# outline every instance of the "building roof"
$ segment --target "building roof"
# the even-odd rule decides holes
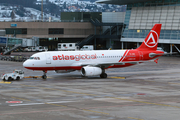
[[[151,1],[155,1],[153,0],[99,0],[95,2],[99,3],[112,4],[120,5],[124,5],[132,3],[144,2]]]

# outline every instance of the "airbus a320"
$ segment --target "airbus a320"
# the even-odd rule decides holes
[[[48,77],[46,75],[47,71],[54,71],[57,73],[71,72],[76,70],[80,71],[82,76],[95,76],[99,75],[102,78],[107,78],[107,74],[105,72],[106,69],[113,68],[118,68],[127,67],[141,63],[151,60],[155,60],[158,57],[162,56],[165,53],[162,51],[158,51],[157,49],[161,28],[161,24],[155,24],[154,26],[145,39],[139,48],[131,50],[104,50],[82,51],[55,51],[41,52],[34,54],[27,60],[23,63],[23,66],[28,69],[32,70],[36,70],[43,71],[44,74],[43,74],[42,78],[45,79]]]

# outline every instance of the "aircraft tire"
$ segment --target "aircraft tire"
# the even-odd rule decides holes
[[[47,79],[47,76],[45,75],[42,76],[43,79]]]
[[[20,79],[19,75],[16,79],[16,80],[20,80]]]
[[[10,78],[9,76],[8,78],[7,82],[8,81],[12,80],[11,76]]]
[[[102,78],[107,78],[107,74],[105,73],[103,73],[99,76]]]

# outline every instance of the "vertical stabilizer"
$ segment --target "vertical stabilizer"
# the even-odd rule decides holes
[[[154,26],[149,33],[139,48],[136,49],[142,51],[149,50],[157,50],[158,43],[161,29],[161,25],[163,24],[155,24]]]

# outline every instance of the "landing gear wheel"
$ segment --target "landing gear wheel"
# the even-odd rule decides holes
[[[42,76],[43,79],[47,79],[47,76],[45,75]]]
[[[103,73],[99,76],[102,78],[107,78],[107,74],[105,73]]]
[[[44,74],[42,76],[43,79],[47,79],[46,72],[47,74],[47,71],[43,71]]]

